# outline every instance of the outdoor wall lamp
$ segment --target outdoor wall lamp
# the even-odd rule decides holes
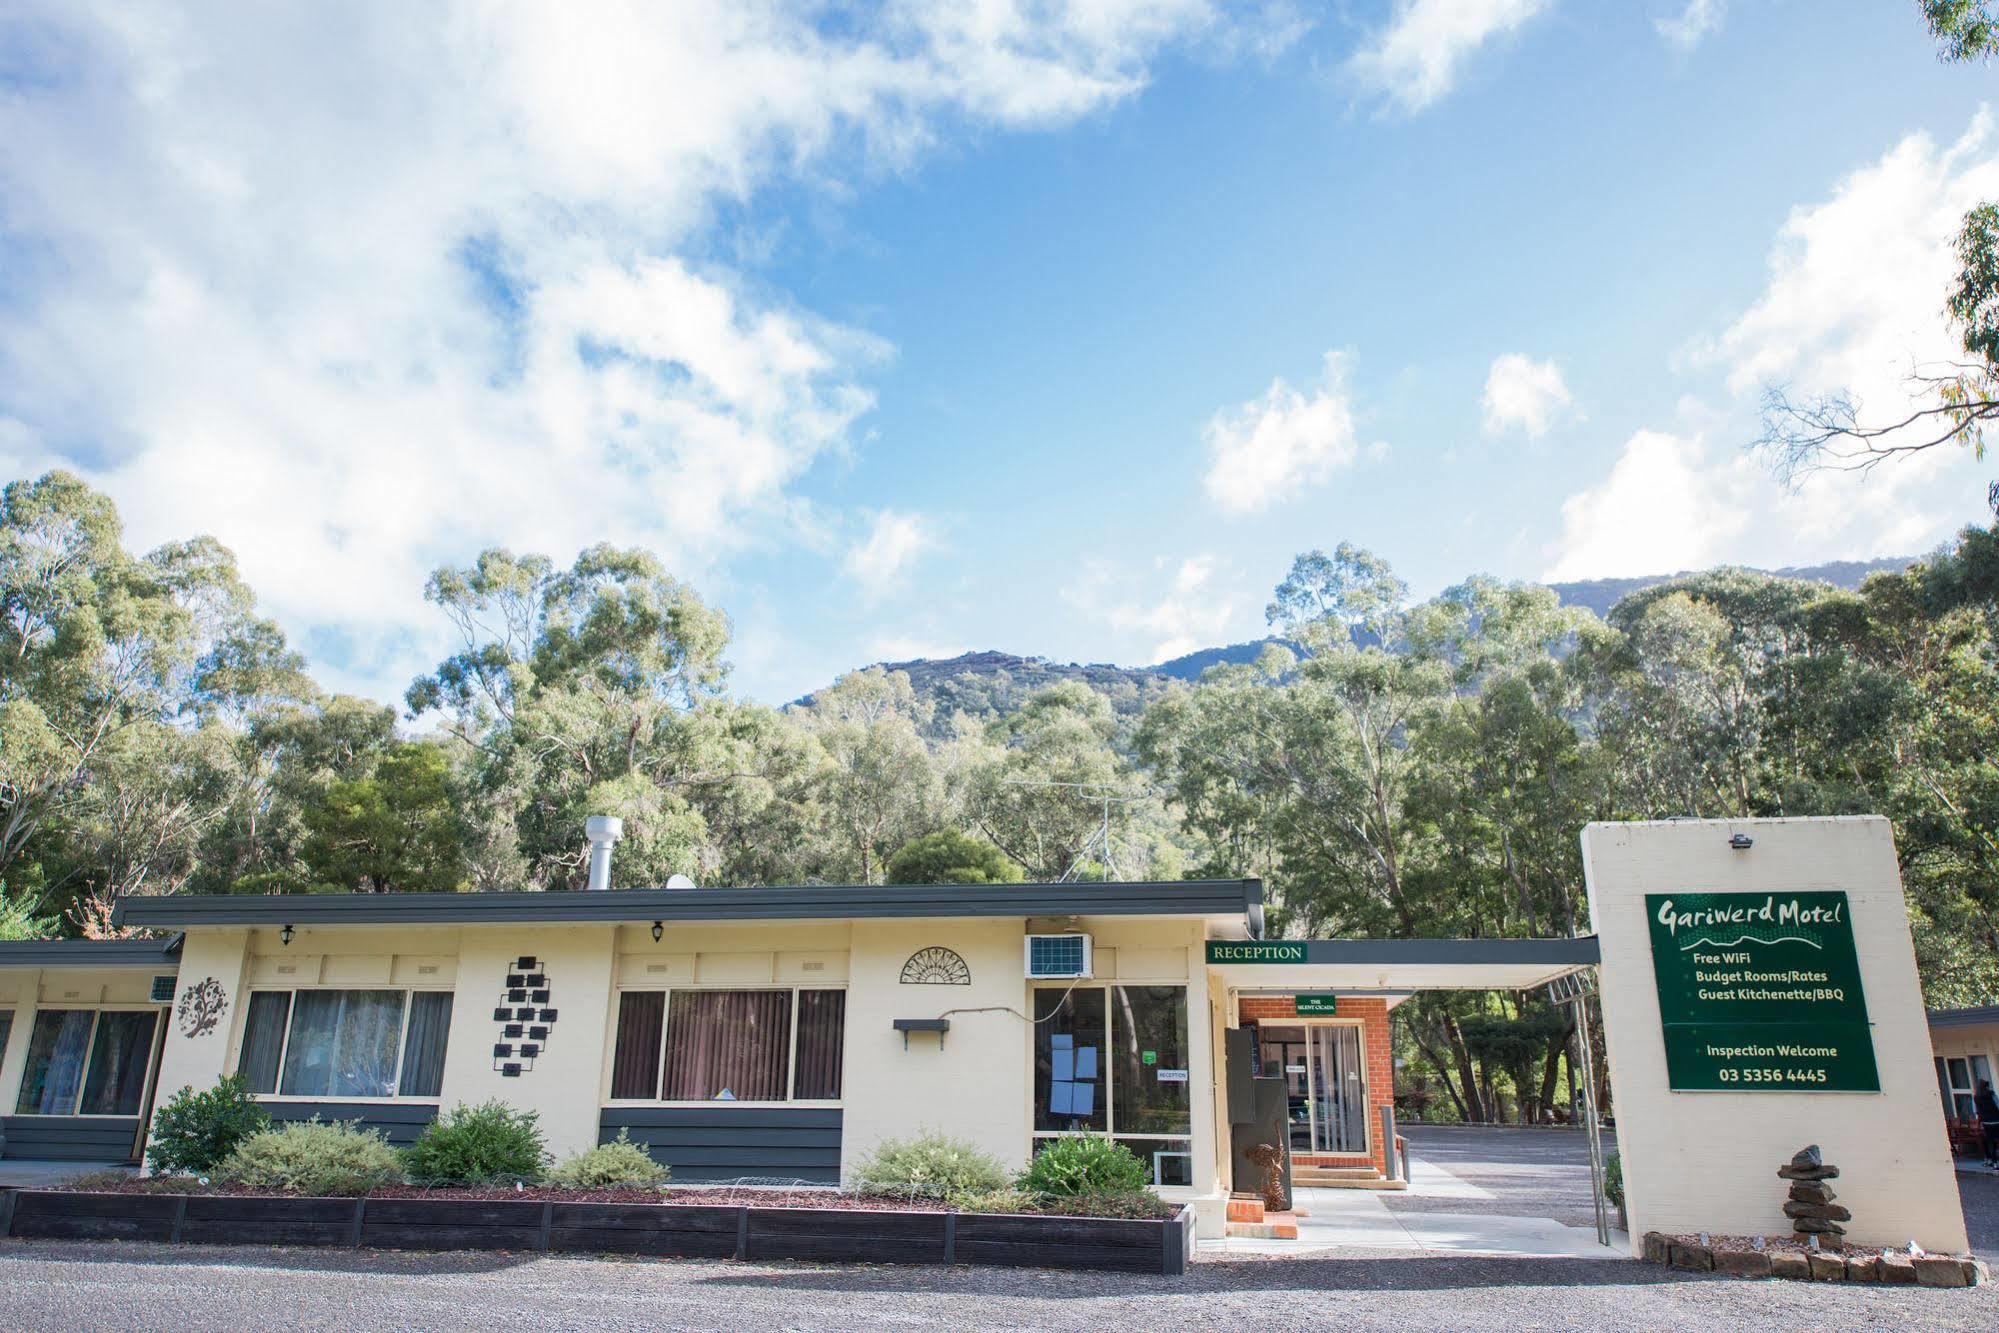
[[[292,925],[288,923],[283,925],[279,933],[280,935],[281,944],[288,946],[292,939],[294,934],[294,929]]]
[[[651,935],[654,942],[658,943],[662,940],[663,934],[663,926],[662,922],[657,920],[652,923],[651,931]]]
[[[1746,834],[1738,833],[1729,838],[1729,846],[1735,851],[1748,851],[1753,845],[1753,839]]]

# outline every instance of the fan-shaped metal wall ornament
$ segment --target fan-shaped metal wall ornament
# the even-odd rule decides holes
[[[971,985],[970,970],[961,956],[949,948],[932,946],[919,950],[910,957],[901,971],[900,980],[903,984]]]

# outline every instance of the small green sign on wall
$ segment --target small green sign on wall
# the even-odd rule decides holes
[[[1329,994],[1300,994],[1295,997],[1295,1011],[1300,1016],[1329,1016],[1337,1013],[1337,996]]]
[[[1735,893],[1650,894],[1646,904],[1671,1089],[1678,1091],[1880,1091],[1879,1080],[1847,897],[1842,891],[1783,894]]]

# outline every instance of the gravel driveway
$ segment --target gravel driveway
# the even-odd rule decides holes
[[[433,1255],[33,1241],[0,1241],[0,1328],[74,1333],[82,1329],[204,1329],[479,1330],[949,1327],[963,1329],[1245,1328],[1460,1329],[1469,1326],[1518,1328],[1773,1329],[1871,1325],[1929,1329],[1999,1329],[1999,1287],[1954,1291],[1742,1282],[1684,1275],[1630,1262],[1437,1259],[1203,1262],[1185,1280],[994,1269],[944,1269],[650,1261],[492,1255]]]

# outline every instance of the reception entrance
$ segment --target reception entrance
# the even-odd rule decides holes
[[[1286,1080],[1289,1104],[1290,1145],[1293,1156],[1318,1154],[1363,1155],[1368,1153],[1367,1091],[1361,1025],[1348,1022],[1304,1025],[1265,1024],[1259,1028],[1260,1070],[1265,1076],[1280,1072]]]

